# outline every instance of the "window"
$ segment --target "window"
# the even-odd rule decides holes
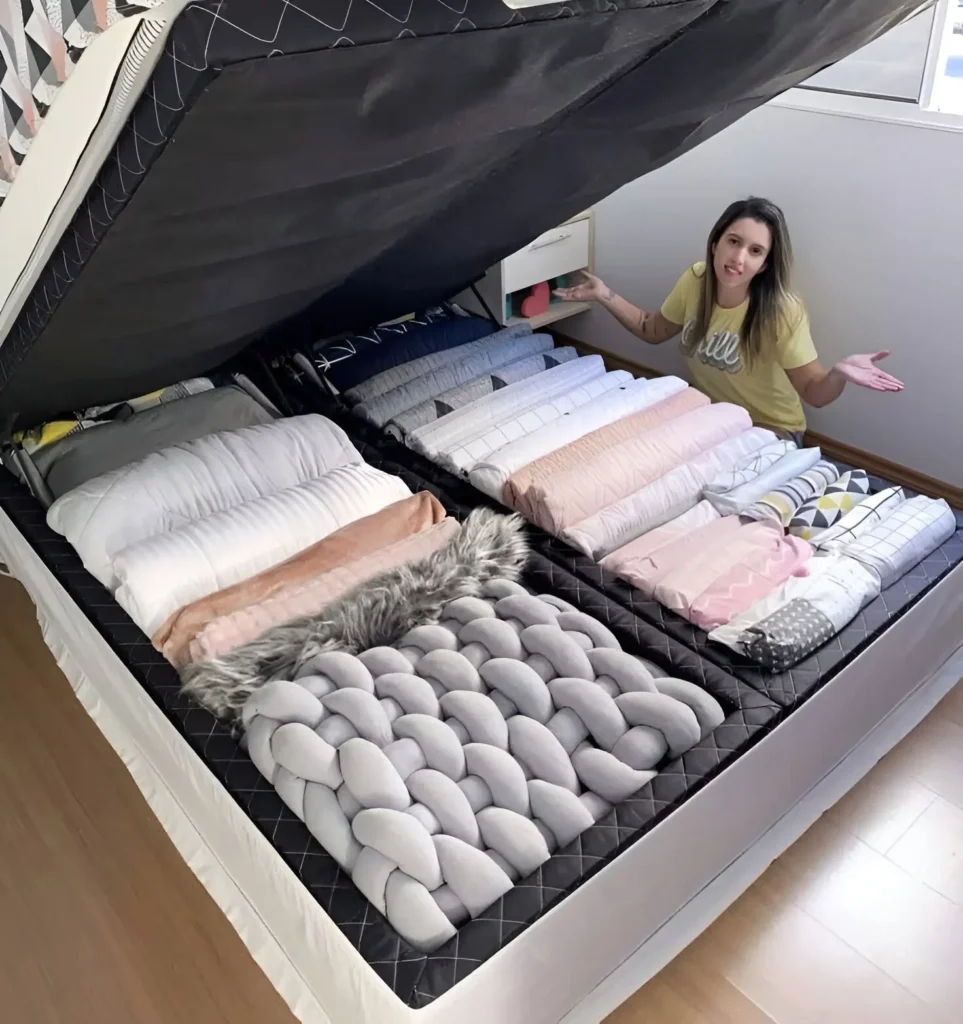
[[[908,121],[963,130],[963,0],[934,0],[891,28],[871,43],[809,79],[777,102],[787,105],[880,119]]]

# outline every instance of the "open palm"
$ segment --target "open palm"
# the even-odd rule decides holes
[[[835,367],[836,371],[849,382],[871,390],[889,392],[898,392],[904,389],[904,383],[875,365],[890,354],[887,350],[874,353],[854,355],[840,361]]]
[[[607,289],[604,283],[596,276],[586,271],[581,271],[582,279],[574,286],[556,289],[553,294],[562,301],[577,302],[594,302],[602,298]]]

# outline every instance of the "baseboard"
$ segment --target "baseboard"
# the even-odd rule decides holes
[[[943,498],[953,507],[963,509],[963,488],[957,487],[871,453],[818,433],[808,431],[806,435],[806,445],[820,448],[829,458],[865,469],[868,473],[929,496]],[[662,372],[638,362],[611,353],[591,344],[573,338],[560,331],[552,331],[559,345],[572,346],[582,355],[598,354],[603,356],[609,368],[626,370],[635,376],[650,377],[663,376]]]

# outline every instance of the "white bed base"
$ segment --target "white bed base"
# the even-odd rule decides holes
[[[299,1020],[308,1024],[353,1024],[360,1019],[386,1024],[572,1024],[598,1022],[704,930],[826,809],[850,788],[931,710],[963,673],[963,566],[954,571],[819,693],[659,825],[452,989],[421,1011],[403,1005],[369,967],[132,676],[9,519],[0,510],[0,555],[34,599],[46,640],[85,708],[120,756],[177,849],[234,926],[255,959]]]

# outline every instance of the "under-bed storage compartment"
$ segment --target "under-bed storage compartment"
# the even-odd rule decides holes
[[[477,918],[461,925],[455,938],[432,951],[419,953],[400,938],[387,921],[375,916],[352,882],[249,759],[236,732],[183,695],[175,672],[81,565],[75,550],[46,526],[42,506],[6,473],[0,483],[0,507],[46,563],[163,712],[171,718],[200,757],[256,823],[366,959],[404,1002],[420,1006],[439,996],[639,838],[760,738],[779,713],[776,704],[710,665],[617,606],[540,555],[533,553],[521,580],[526,589],[538,594],[565,594],[561,605],[522,604],[522,614],[571,607],[598,623],[589,630],[611,659],[615,641],[627,655],[642,655],[657,680],[669,676],[682,681],[673,690],[706,693],[710,703],[696,702],[701,718],[704,708],[716,706],[722,721],[704,720],[711,728],[679,756],[659,757],[658,771],[638,792],[620,800],[568,843],[559,844],[530,877],[521,878]],[[545,647],[551,658],[586,650],[589,622],[573,612],[571,641],[555,651]],[[410,656],[412,645],[433,643],[430,632],[415,635],[402,656]],[[501,836],[512,856],[519,855],[510,832]],[[452,951],[458,949],[458,967],[452,972]],[[277,787],[290,798],[290,788]]]
[[[529,535],[534,546],[623,605],[782,703],[793,704],[833,676],[963,559],[963,516],[942,501],[926,498],[822,458],[819,449],[802,448],[751,425],[743,409],[710,403],[706,397],[673,376],[645,381],[607,370],[600,356],[566,359],[567,347],[546,350],[546,366],[520,380],[491,384],[506,372],[497,364],[471,382],[445,392],[416,362],[404,362],[357,385],[340,398],[350,412],[340,422],[394,467],[409,465],[468,507],[487,495],[495,507],[512,507],[536,525]],[[317,358],[298,353],[282,365],[291,381],[322,383],[305,401],[323,402],[323,367]],[[492,328],[487,351],[495,364],[501,347],[540,338]],[[422,388],[434,395],[435,406],[419,419],[407,419],[406,396]],[[371,415],[369,393],[393,411],[380,417]],[[458,347],[434,358],[457,361]],[[392,387],[396,376],[407,379],[403,388]]]

